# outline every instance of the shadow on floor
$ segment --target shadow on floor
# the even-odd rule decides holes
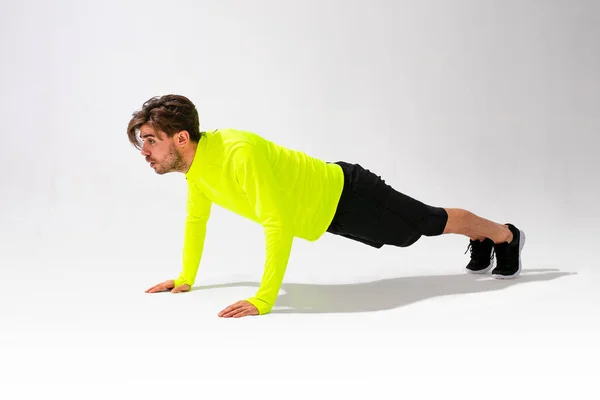
[[[281,288],[286,292],[279,295],[276,304],[271,313],[345,313],[379,311],[399,308],[419,301],[442,296],[476,293],[501,290],[512,286],[534,282],[542,282],[577,274],[573,272],[560,272],[556,269],[533,269],[522,271],[518,278],[506,280],[497,280],[488,275],[459,274],[449,275],[414,276],[385,279],[370,282],[347,284],[313,284],[283,283]],[[192,290],[202,290],[244,286],[259,287],[259,282],[235,282],[225,284],[194,286]]]

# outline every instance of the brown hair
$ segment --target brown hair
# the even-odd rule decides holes
[[[155,130],[164,132],[168,137],[172,137],[176,133],[184,130],[188,131],[191,141],[198,143],[203,133],[199,129],[199,120],[198,113],[195,106],[189,99],[181,95],[169,94],[161,97],[155,96],[148,100],[143,104],[142,109],[133,113],[128,125],[127,130],[129,141],[140,151],[143,144],[138,136],[139,130],[142,125],[147,124],[151,125]]]

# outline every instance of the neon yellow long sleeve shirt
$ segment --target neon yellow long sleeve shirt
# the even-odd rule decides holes
[[[274,143],[252,132],[234,129],[220,129],[213,132],[206,132],[199,142],[191,165],[186,175],[188,188],[183,249],[183,264],[181,272],[175,282],[175,286],[185,283],[193,285],[200,266],[211,209],[213,203],[262,225],[264,232],[266,254],[261,282],[256,295],[248,299],[262,314],[269,313],[275,303],[288,263],[294,238],[316,241],[325,233],[334,216],[342,192],[344,179],[342,169],[336,164],[326,162],[299,151],[290,149]]]

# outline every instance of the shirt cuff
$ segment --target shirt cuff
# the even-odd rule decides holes
[[[266,302],[266,301],[259,299],[255,297],[252,297],[247,299],[247,301],[254,305],[257,309],[260,315],[269,313],[272,309],[273,305]]]

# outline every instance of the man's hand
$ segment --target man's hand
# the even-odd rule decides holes
[[[172,293],[187,292],[192,288],[187,284],[182,284],[176,287],[174,285],[174,280],[168,280],[158,284],[150,288],[145,291],[147,293],[153,293],[166,291],[170,290]]]
[[[252,315],[260,315],[257,309],[254,305],[244,299],[233,304],[221,311],[218,315],[219,317],[230,318],[230,317],[237,318]]]

